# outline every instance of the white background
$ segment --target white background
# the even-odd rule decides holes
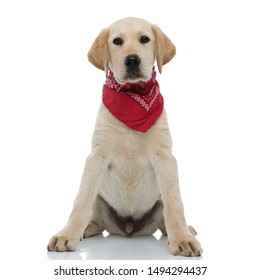
[[[240,276],[255,279],[259,254],[259,196],[260,178],[259,167],[260,151],[259,147],[260,139],[259,80],[260,76],[259,7],[256,1],[249,0],[243,1],[157,1],[57,1],[10,1],[0,1],[0,141],[1,273],[5,274],[5,279],[24,278],[31,274],[37,279],[52,279],[48,268],[54,264],[47,258],[46,247],[49,237],[63,227],[70,213],[73,200],[77,192],[85,160],[90,150],[91,138],[97,110],[101,101],[101,89],[105,78],[104,73],[91,65],[87,60],[87,52],[100,30],[118,19],[129,16],[142,17],[159,26],[172,40],[177,48],[177,55],[163,70],[163,74],[158,77],[166,108],[174,145],[173,152],[178,161],[181,187],[187,221],[194,226],[199,233],[198,238],[204,247],[203,263],[209,266],[209,279],[235,279]]]

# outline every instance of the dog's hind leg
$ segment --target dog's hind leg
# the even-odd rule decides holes
[[[91,218],[91,220],[85,231],[83,235],[84,237],[85,238],[101,234],[105,229],[104,220],[103,222],[103,217],[101,209],[103,205],[102,201],[100,197],[101,196],[97,196],[96,200],[93,207],[93,214]]]
[[[164,235],[166,231],[164,223],[163,210],[163,205],[161,201],[157,201],[153,208],[141,219],[136,221],[136,223],[135,227],[136,233],[133,234],[137,236],[140,235],[150,235],[154,234],[159,228],[161,230]],[[141,225],[141,229],[139,231],[139,229]]]
[[[162,233],[163,235],[167,236],[167,233],[164,220],[163,218],[163,222],[160,224],[159,229]]]
[[[83,237],[84,235],[84,238],[90,237],[92,236],[101,234],[105,229],[102,223],[101,225],[98,220],[95,220],[91,222],[90,223],[87,227],[85,231]]]

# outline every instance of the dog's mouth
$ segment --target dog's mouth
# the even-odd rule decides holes
[[[138,70],[134,70],[132,71],[127,71],[123,77],[123,79],[117,79],[119,83],[123,84],[127,84],[128,83],[132,84],[140,82],[145,82],[149,80],[149,78]]]
[[[130,69],[130,67],[127,69],[122,69],[118,72],[115,73],[115,78],[118,83],[124,85],[129,83],[130,84],[134,84],[140,82],[144,82],[144,83],[150,80],[151,76],[151,72],[150,69],[137,67]]]
[[[134,70],[133,71],[126,73],[125,77],[124,75],[124,80],[140,80],[144,78],[145,78],[144,75],[141,74],[139,70],[138,71]]]

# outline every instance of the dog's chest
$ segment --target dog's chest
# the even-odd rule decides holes
[[[139,218],[146,212],[152,208],[155,203],[160,197],[159,190],[157,186],[155,173],[149,159],[149,147],[146,146],[137,135],[130,133],[116,140],[115,144],[114,144],[109,157],[109,161],[105,176],[103,185],[101,187],[100,193],[105,200],[122,216],[131,216],[135,218]]]

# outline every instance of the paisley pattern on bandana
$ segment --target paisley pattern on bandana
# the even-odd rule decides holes
[[[153,67],[153,72],[150,80],[146,82],[140,81],[136,83],[119,84],[116,80],[112,71],[109,70],[107,78],[103,87],[102,101],[109,111],[119,120],[132,129],[142,132],[147,132],[161,114],[163,110],[163,98],[160,92],[159,85],[156,79],[156,73]]]
[[[145,82],[140,81],[136,83],[119,84],[116,80],[111,70],[109,70],[108,74],[108,78],[106,79],[105,84],[107,86],[112,90],[115,90],[116,92],[129,95],[132,98],[138,103],[147,111],[149,111],[160,94],[160,91],[158,83],[156,79],[156,73],[153,67],[153,71],[151,79],[149,81]]]

